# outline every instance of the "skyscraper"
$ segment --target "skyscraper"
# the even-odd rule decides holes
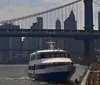
[[[31,48],[33,52],[38,50],[39,48],[39,47],[38,43],[39,45],[38,41],[38,37],[30,37],[30,48]],[[33,25],[31,27],[31,29],[38,29],[38,22],[37,22],[33,23]]]
[[[34,52],[40,49],[42,49],[42,39],[37,37],[25,37],[23,41],[23,49],[31,49],[31,52],[28,51],[26,52],[27,51],[23,52],[23,55],[27,57],[26,59],[29,58],[30,53]],[[33,23],[33,25],[29,28],[32,29],[43,29],[43,18],[41,17],[37,17],[37,21]]]
[[[43,18],[41,17],[37,17],[38,29],[43,29]],[[37,49],[43,49],[43,38],[40,38],[39,36],[38,40],[38,44],[39,48]]]
[[[56,23],[56,27],[55,25],[56,30],[62,29],[61,28],[61,23],[59,19],[57,17]]]
[[[72,52],[70,53],[74,56],[83,56],[84,50],[84,45],[83,41],[73,39],[69,38],[66,38],[65,41],[65,50],[69,50],[67,51]],[[73,11],[72,10],[69,16],[64,22],[64,29],[67,30],[77,30],[77,21],[75,20],[75,16]],[[77,49],[76,50],[76,48],[77,48]]]
[[[64,38],[57,38],[59,37],[53,39],[56,41],[56,48],[64,49]],[[61,30],[61,21],[57,18],[55,25],[55,27],[56,29],[54,30]]]
[[[72,10],[69,16],[64,22],[64,29],[71,30],[77,30],[77,21],[75,20],[75,16],[73,11]]]
[[[43,18],[41,17],[37,17],[38,29],[43,29]]]

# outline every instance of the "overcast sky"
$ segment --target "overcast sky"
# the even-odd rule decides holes
[[[51,8],[62,5],[62,4],[66,4],[71,2],[76,0],[0,0],[0,21],[3,20],[14,18],[23,16],[33,14],[38,12],[41,11]]]
[[[5,20],[16,18],[24,16],[29,15],[42,11],[52,8],[66,4],[67,4],[71,2],[75,1],[77,0],[0,0],[0,21]],[[94,14],[95,12],[94,16],[96,17],[94,20],[94,24],[97,24],[94,26],[97,26],[98,20],[97,22],[98,18],[98,12],[95,11]],[[98,7],[97,7],[93,10],[97,10]],[[80,22],[81,21],[77,22],[80,23]],[[100,1],[100,0],[97,0],[99,1]]]

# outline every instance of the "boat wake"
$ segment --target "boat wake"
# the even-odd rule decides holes
[[[32,79],[26,76],[24,77],[0,77],[0,80],[4,80],[2,79],[7,80],[34,80],[34,78]]]
[[[18,85],[63,85],[61,84],[54,84],[45,82],[37,81],[34,79],[28,78],[30,77],[24,76],[26,77],[0,77],[0,85],[15,85],[13,84]]]

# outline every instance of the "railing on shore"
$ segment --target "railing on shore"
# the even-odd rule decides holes
[[[84,77],[81,83],[81,84],[78,85],[100,85],[100,60],[96,62],[91,64],[88,70],[87,70],[86,74],[84,73],[85,76]]]
[[[90,73],[90,72],[89,68],[84,74],[82,80],[80,81],[80,85],[86,85],[87,80]]]

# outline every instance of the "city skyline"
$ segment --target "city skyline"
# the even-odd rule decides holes
[[[77,1],[75,0],[66,0],[68,1],[62,0],[0,0],[0,20],[4,20],[9,19],[20,17],[27,15],[33,14],[38,12],[42,11],[55,7],[62,5],[66,3],[66,4],[72,2],[73,1]]]
[[[43,11],[53,8],[66,4],[70,3],[74,1],[78,1],[76,0],[65,0],[67,1],[63,0],[55,0],[57,1],[53,0],[0,0],[0,21],[5,20],[14,19],[12,18],[17,18],[33,14]],[[84,20],[83,16],[84,16],[84,12],[82,11],[84,11],[84,7],[82,6],[83,2],[82,0],[82,4],[78,5],[83,7],[79,7],[81,8],[77,10],[81,12],[80,13],[82,20],[80,18],[78,21],[79,24],[77,28],[80,29],[80,28],[83,29],[84,27],[84,23],[83,25]],[[97,31],[98,27],[98,15],[97,15],[100,10],[99,7],[97,10],[97,6],[93,5],[94,9],[93,11],[95,12],[93,12],[94,18],[94,29],[96,29]],[[75,11],[75,7],[72,6],[72,10],[73,8]],[[93,1],[97,1],[99,2],[100,0],[95,0]],[[77,12],[74,11],[76,16]],[[76,17],[77,19],[77,16]]]

